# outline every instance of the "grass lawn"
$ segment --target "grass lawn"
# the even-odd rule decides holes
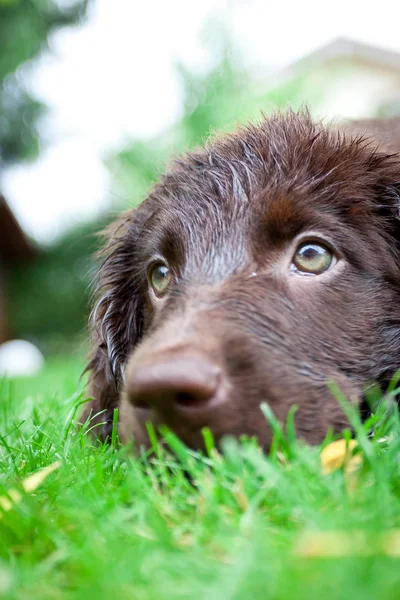
[[[34,493],[26,495],[8,511],[0,510],[0,597],[30,600],[79,598],[148,599],[335,599],[358,600],[400,598],[400,430],[397,416],[379,421],[374,439],[366,437],[365,428],[356,427],[363,461],[359,471],[349,474],[340,469],[327,476],[321,473],[320,448],[309,448],[295,441],[291,427],[286,440],[276,426],[275,442],[270,457],[263,456],[251,440],[238,445],[227,440],[224,458],[211,449],[206,458],[184,450],[176,439],[170,438],[175,454],[159,449],[155,458],[132,459],[126,449],[94,447],[71,423],[74,409],[84,397],[78,379],[82,366],[73,360],[50,364],[39,378],[0,383],[0,496],[19,486],[22,479],[60,459],[61,465]]]

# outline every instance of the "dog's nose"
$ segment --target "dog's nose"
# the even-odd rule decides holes
[[[221,381],[221,370],[206,357],[201,354],[184,354],[167,357],[153,357],[152,361],[137,365],[128,375],[126,383],[126,390],[131,402],[138,408],[151,408],[163,414],[179,413],[187,417],[204,415],[217,403],[220,397]]]

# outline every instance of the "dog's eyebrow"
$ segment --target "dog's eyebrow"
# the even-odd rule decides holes
[[[174,265],[179,266],[183,264],[184,258],[184,249],[182,241],[182,236],[178,233],[176,229],[168,228],[164,231],[161,243],[161,249],[162,255],[166,258],[169,263]]]
[[[279,245],[290,240],[311,226],[315,227],[319,221],[318,214],[314,211],[300,204],[297,199],[291,198],[289,194],[277,194],[279,195],[267,198],[264,203],[261,214],[255,215],[255,231],[254,242],[263,246],[267,243],[269,245]]]
[[[163,257],[169,263],[179,266],[184,261],[184,249],[182,240],[183,236],[179,229],[178,223],[171,224],[155,213],[147,222],[142,241],[142,247],[143,255],[149,258],[156,256]]]
[[[256,217],[253,229],[253,244],[257,250],[265,251],[265,247],[277,247],[285,245],[297,236],[312,231],[328,235],[337,241],[339,246],[352,247],[352,238],[354,238],[354,231],[351,224],[345,218],[339,204],[334,205],[325,200],[318,203],[310,202],[308,198],[301,198],[293,196],[289,194],[281,194],[269,198],[264,202],[262,214]]]

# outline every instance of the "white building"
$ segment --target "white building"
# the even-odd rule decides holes
[[[382,115],[400,114],[400,54],[390,51],[343,38],[339,38],[289,66],[274,77],[274,88],[297,84],[298,90],[297,98],[308,104],[315,116],[332,118],[336,117],[353,118],[361,118]]]

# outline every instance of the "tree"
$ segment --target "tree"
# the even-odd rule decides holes
[[[210,48],[215,60],[211,69],[204,73],[195,73],[177,64],[182,82],[184,113],[182,120],[153,140],[145,141],[134,140],[121,152],[109,158],[109,164],[114,177],[115,196],[123,199],[119,208],[125,209],[139,203],[145,196],[152,183],[157,180],[171,156],[202,143],[213,130],[230,130],[237,121],[245,122],[249,119],[260,118],[262,111],[268,113],[274,108],[284,106],[289,100],[292,106],[299,106],[303,92],[303,83],[299,79],[273,90],[257,85],[243,68],[228,35],[219,33],[216,47]],[[105,216],[102,223],[91,223],[68,232],[51,248],[42,253],[40,259],[13,272],[10,282],[10,316],[15,334],[19,337],[33,340],[44,350],[64,349],[80,332],[84,331],[90,285],[95,267],[92,256],[99,243],[94,234],[113,217],[109,214]]]
[[[39,147],[39,138],[36,126],[37,121],[45,108],[32,98],[25,86],[21,73],[21,65],[38,57],[48,46],[49,35],[58,28],[75,24],[85,16],[89,0],[77,0],[72,3],[58,3],[54,0],[0,0],[0,163],[36,157]]]
[[[215,131],[231,131],[237,122],[242,123],[258,119],[276,109],[283,108],[288,105],[295,109],[301,107],[306,81],[302,75],[296,75],[286,82],[281,82],[275,87],[266,82],[257,82],[243,65],[239,51],[235,47],[230,32],[219,22],[210,21],[206,24],[208,48],[213,58],[213,65],[208,71],[201,73],[192,72],[180,64],[175,65],[180,76],[183,96],[183,116],[180,122],[154,139],[145,142],[133,140],[125,149],[110,158],[109,163],[114,179],[113,186],[126,208],[127,201],[131,205],[140,203],[171,157],[203,143]]]

